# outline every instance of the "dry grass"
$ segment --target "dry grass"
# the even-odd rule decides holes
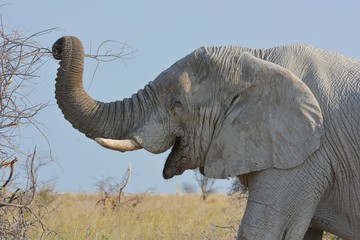
[[[205,201],[201,200],[199,195],[145,195],[140,203],[134,207],[130,204],[121,206],[114,210],[110,207],[94,206],[100,197],[96,195],[77,195],[68,194],[56,196],[55,200],[50,204],[57,209],[44,220],[48,227],[58,233],[53,239],[97,239],[101,240],[114,239],[211,239],[234,239],[240,222],[245,204],[245,200],[238,200],[232,199],[225,195],[212,195]],[[34,239],[38,238],[34,233]],[[134,196],[127,196],[128,199]]]
[[[81,194],[52,195],[49,191],[39,197],[50,209],[55,208],[43,221],[52,231],[59,233],[48,239],[81,240],[118,240],[127,239],[131,240],[142,239],[150,240],[154,239],[159,240],[164,239],[168,240],[207,239],[217,240],[226,239],[235,239],[237,232],[246,204],[246,199],[237,199],[223,195],[212,195],[205,201],[201,200],[201,195],[142,195],[139,201],[129,201],[133,198],[140,197],[135,195],[129,195],[121,201],[129,202],[113,210],[110,203],[105,207],[95,205],[101,197],[99,195]],[[332,235],[326,234],[323,239],[337,239]],[[32,235],[32,239],[40,239],[35,231]]]

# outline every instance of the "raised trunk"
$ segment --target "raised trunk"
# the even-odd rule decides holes
[[[54,58],[60,60],[60,66],[57,73],[55,94],[57,102],[65,117],[75,128],[84,133],[90,138],[119,139],[127,138],[127,133],[139,124],[140,117],[133,113],[141,113],[137,110],[139,107],[139,96],[137,95],[130,99],[125,99],[121,101],[106,103],[100,102],[93,99],[84,91],[82,82],[83,78],[84,54],[83,46],[78,38],[74,37],[62,37],[53,45],[53,52]]]

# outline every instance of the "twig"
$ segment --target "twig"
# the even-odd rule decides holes
[[[31,160],[30,161],[29,174],[30,185],[29,189],[33,190],[32,191],[32,196],[30,201],[28,205],[32,205],[35,200],[36,194],[36,177],[34,165],[36,152],[36,147],[34,147],[34,149]]]
[[[112,40],[106,40],[101,43],[97,49],[96,54],[85,54],[85,57],[91,58],[96,60],[100,62],[111,62],[119,59],[125,62],[124,60],[129,58],[135,51],[125,42],[125,43]],[[105,53],[101,54],[102,49],[109,43],[113,43],[117,44],[122,45],[122,46],[118,52],[114,52],[111,50],[105,50]],[[125,52],[126,48],[131,50],[129,52]]]
[[[18,125],[18,122],[11,122],[11,123],[0,126],[0,130],[1,129],[9,127],[16,126]]]
[[[8,184],[9,184],[12,179],[14,170],[14,164],[19,160],[15,157],[10,163],[8,162],[4,162],[0,165],[0,169],[3,165],[4,166],[10,165],[10,173],[7,180],[5,182],[2,187],[2,189],[5,189]]]
[[[232,226],[225,226],[213,225],[214,227],[224,229],[230,229],[236,232],[238,231]]]
[[[89,91],[95,78],[96,73],[99,67],[101,62],[110,62],[114,61],[119,60],[123,61],[125,64],[125,59],[130,59],[133,53],[135,52],[126,42],[124,43],[112,40],[107,40],[103,42],[102,42],[97,49],[96,54],[85,54],[85,57],[90,58],[91,58],[97,61],[96,65],[93,72],[90,84],[89,85],[87,90]],[[111,50],[105,50],[105,53],[103,54],[100,53],[102,50],[109,43],[113,43],[117,44],[121,46],[118,52],[114,52]],[[128,51],[125,50],[130,50]]]
[[[120,205],[121,200],[121,196],[124,189],[127,185],[130,179],[131,173],[131,164],[129,164],[129,166],[123,178],[123,185],[124,186],[120,187],[118,197],[118,202]]]

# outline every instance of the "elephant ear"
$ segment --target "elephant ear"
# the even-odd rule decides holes
[[[295,167],[301,164],[315,151],[322,145],[322,136],[324,132],[322,114],[319,104],[310,90],[301,80],[288,70],[275,64],[257,58],[247,53],[243,53],[240,58],[241,69],[240,82],[240,90],[233,100],[226,118],[220,130],[215,135],[208,151],[204,170],[206,176],[213,178],[225,178],[262,170],[269,168],[287,169]]]

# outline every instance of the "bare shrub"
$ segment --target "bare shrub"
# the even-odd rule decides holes
[[[203,175],[197,170],[194,171],[194,172],[196,180],[201,191],[201,196],[202,200],[206,200],[210,194],[215,192],[214,184],[215,184],[216,179],[209,178]]]
[[[110,177],[104,178],[98,181],[95,185],[103,196],[100,200],[97,201],[96,206],[100,205],[104,207],[109,206],[114,210],[121,206],[125,205],[130,206],[136,207],[140,203],[141,203],[146,193],[142,194],[134,195],[130,196],[125,196],[124,191],[123,191],[129,182],[131,174],[131,165],[129,167],[122,177],[122,179],[118,179],[114,177]]]
[[[49,54],[49,50],[43,48],[37,43],[36,38],[44,34],[50,33],[53,29],[42,31],[29,36],[22,34],[19,30],[10,27],[3,24],[0,17],[0,172],[1,176],[0,189],[0,239],[28,239],[30,231],[42,231],[40,238],[42,239],[52,233],[45,225],[42,221],[43,214],[47,211],[41,211],[42,207],[36,203],[37,172],[39,168],[35,164],[36,148],[29,154],[22,150],[20,133],[23,128],[29,125],[39,129],[35,116],[48,104],[44,103],[38,104],[33,104],[29,97],[34,88],[34,84],[32,80],[37,77],[37,72],[44,62],[44,55]]]
[[[49,53],[49,50],[41,47],[35,40],[39,36],[51,32],[53,29],[46,30],[29,36],[24,36],[16,29],[5,26],[0,21],[0,150],[0,159],[9,160],[13,155],[21,153],[25,155],[19,147],[19,140],[20,130],[28,125],[32,125],[39,130],[37,121],[34,117],[48,104],[44,103],[38,104],[33,104],[29,97],[34,87],[32,80],[39,76],[35,73],[44,64],[44,55]]]
[[[29,155],[26,161],[26,184],[22,187],[16,187],[17,184],[14,183],[15,170],[17,165],[18,160],[16,157],[11,161],[2,161],[0,168],[2,172],[3,181],[0,190],[0,239],[28,239],[30,231],[41,231],[40,235],[40,239],[44,239],[48,236],[56,234],[54,232],[47,228],[43,221],[43,217],[50,212],[46,207],[36,201],[37,193],[36,189],[37,187],[37,172],[39,168],[35,167],[36,148],[33,153]]]

